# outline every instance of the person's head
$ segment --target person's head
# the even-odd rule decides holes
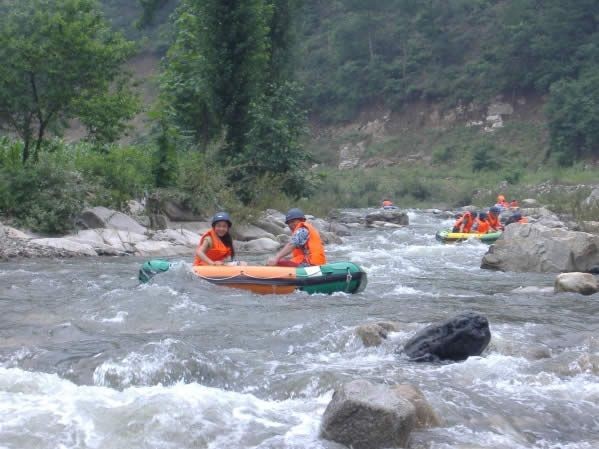
[[[522,217],[522,213],[520,212],[515,212],[512,216],[512,218],[516,220],[520,220]]]
[[[305,221],[305,216],[302,210],[298,208],[291,208],[287,213],[285,218],[285,222],[291,230],[294,230],[297,225],[301,222]]]
[[[504,202],[505,200],[505,196],[501,194],[499,196],[498,194],[497,201],[500,202]]]
[[[484,212],[480,212],[478,216],[480,220],[486,220],[487,218],[487,213]]]
[[[461,212],[457,212],[459,213],[456,213],[454,217],[455,219],[459,219],[463,217],[465,214]]]
[[[489,210],[489,213],[495,216],[497,216],[501,213],[501,209],[500,208],[496,206],[492,206]]]
[[[229,214],[225,212],[218,212],[213,216],[211,224],[217,235],[221,238],[228,234],[232,224]]]

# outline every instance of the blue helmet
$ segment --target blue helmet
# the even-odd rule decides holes
[[[224,212],[217,212],[212,218],[212,220],[211,225],[214,226],[217,222],[222,221],[224,221],[228,223],[229,227],[233,226],[232,225],[232,222],[228,213]]]
[[[479,214],[479,218],[482,219],[487,219],[487,213],[483,212],[480,212]]]
[[[297,219],[305,219],[305,216],[302,210],[298,208],[291,208],[287,213],[285,217],[285,223],[287,223],[292,220]]]
[[[493,213],[493,214],[497,215],[501,213],[501,211],[500,207],[496,206],[492,206],[489,210],[489,212]]]

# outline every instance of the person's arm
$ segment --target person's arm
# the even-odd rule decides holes
[[[267,261],[267,265],[272,266],[273,266],[277,265],[278,261],[282,258],[290,254],[294,250],[295,246],[293,243],[289,242],[272,258],[271,258]]]
[[[206,236],[202,243],[198,247],[196,251],[196,256],[209,265],[223,265],[223,261],[213,261],[204,253],[211,248],[212,242],[210,237]]]

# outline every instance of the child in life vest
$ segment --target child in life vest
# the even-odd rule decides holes
[[[231,236],[229,231],[232,225],[229,215],[225,212],[219,212],[213,216],[211,224],[213,227],[202,235],[195,253],[193,266],[206,265],[246,265],[246,263],[233,261],[235,254]]]

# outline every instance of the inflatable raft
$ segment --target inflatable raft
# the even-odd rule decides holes
[[[358,293],[366,287],[367,281],[367,274],[357,265],[350,262],[334,262],[326,265],[294,268],[257,266],[193,266],[193,273],[199,278],[214,284],[243,289],[262,294],[287,294],[298,290],[310,293],[324,293],[328,294],[336,292]],[[168,271],[171,262],[165,260],[157,259],[145,262],[140,269],[139,278],[140,282],[147,282],[158,273]]]
[[[458,242],[467,240],[471,239],[475,239],[479,240],[484,243],[493,243],[502,235],[502,231],[498,231],[490,233],[483,234],[473,233],[463,233],[453,232],[450,230],[443,230],[436,233],[435,238],[444,243]]]

